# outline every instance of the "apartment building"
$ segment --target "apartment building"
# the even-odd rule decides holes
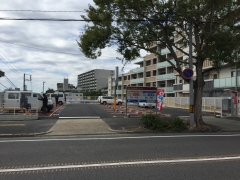
[[[110,76],[114,76],[115,72],[114,70],[96,69],[89,71],[78,75],[78,87],[83,89],[81,90],[84,91],[96,91],[102,89],[107,89],[108,85],[108,77]]]
[[[65,91],[63,90],[68,91],[66,90],[71,90],[75,88],[76,87],[72,84],[68,84],[68,85],[67,89],[65,89],[64,88],[64,84],[62,83],[57,83],[57,90],[60,91]]]
[[[143,58],[143,60],[135,63],[138,67],[129,71],[128,73],[118,75],[118,84],[116,93],[118,98],[125,99],[126,97],[126,86],[142,86],[151,87],[149,86],[165,89],[165,97],[189,97],[189,84],[185,82],[173,68],[169,62],[165,61],[162,62],[155,54],[149,54]],[[203,71],[209,71],[204,75],[205,84],[203,92],[203,97],[215,97],[224,96],[227,94],[226,89],[234,90],[236,85],[236,79],[237,79],[237,85],[240,86],[240,78],[237,78],[236,77],[236,72],[235,67],[231,67],[227,64],[223,65],[221,71],[215,71],[210,60],[206,60],[203,65]],[[161,51],[161,55],[164,56],[174,64],[175,62],[171,54],[167,48],[163,45],[154,43],[152,47],[159,51]],[[108,95],[113,95],[115,86],[114,77],[109,77],[108,82]],[[188,61],[188,57],[179,52],[176,51],[177,56],[180,60],[184,61]],[[182,46],[182,42],[180,38],[174,37],[173,40],[176,45]],[[189,67],[182,64],[182,70]],[[238,77],[240,74],[240,70],[238,70]],[[188,50],[188,47],[185,47],[185,50]],[[195,67],[193,67],[193,71],[195,71]],[[193,77],[195,79],[195,72]]]

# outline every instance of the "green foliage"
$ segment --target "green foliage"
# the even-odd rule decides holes
[[[140,57],[140,50],[144,50],[150,53],[156,54],[160,61],[167,61],[178,74],[188,83],[190,79],[185,79],[182,74],[183,69],[189,65],[189,61],[185,58],[179,58],[179,52],[186,57],[190,57],[189,49],[185,47],[189,44],[189,25],[192,24],[192,46],[194,52],[192,58],[194,62],[196,78],[193,82],[194,88],[194,94],[195,104],[194,108],[197,115],[196,126],[202,124],[201,103],[203,88],[205,84],[204,75],[214,69],[219,70],[224,62],[230,65],[236,65],[236,55],[240,53],[240,23],[236,23],[240,16],[240,10],[239,1],[227,0],[169,0],[165,1],[153,0],[141,0],[136,2],[136,0],[94,0],[95,5],[89,7],[86,11],[86,16],[81,16],[88,23],[85,27],[85,32],[80,35],[80,40],[77,42],[80,49],[86,57],[95,58],[101,56],[102,50],[111,46],[123,56],[118,58],[123,61],[130,62]],[[202,69],[205,60],[213,61],[213,67],[206,70]],[[165,48],[169,49],[170,55],[166,56],[160,52]],[[158,47],[152,47],[153,43],[158,44]],[[174,43],[176,37],[178,37],[178,43]],[[237,65],[240,67],[240,60]],[[172,58],[175,62],[171,62]]]
[[[48,88],[48,91],[47,89],[45,93],[54,93],[56,91],[54,89]]]
[[[117,47],[117,51],[122,55],[121,59],[130,61],[140,57],[140,50],[143,49],[152,53],[155,53],[161,57],[161,52],[149,47],[153,41],[165,44],[172,54],[172,56],[177,63],[173,68],[182,75],[180,65],[183,63],[178,59],[175,51],[172,47],[176,48],[187,56],[190,55],[188,51],[184,50],[185,45],[189,42],[188,34],[189,30],[186,25],[187,22],[192,22],[193,32],[194,37],[193,45],[196,54],[194,58],[198,63],[194,64],[198,67],[202,69],[202,64],[207,58],[214,62],[215,67],[219,68],[219,62],[227,62],[234,59],[232,52],[234,49],[239,51],[239,42],[240,37],[237,35],[239,31],[239,26],[234,25],[240,13],[238,3],[231,0],[193,0],[189,1],[183,0],[179,0],[157,1],[158,0],[140,1],[137,3],[133,0],[94,0],[95,6],[90,6],[86,11],[87,15],[81,17],[89,23],[85,27],[85,33],[80,35],[80,41],[77,42],[80,49],[86,56],[94,59],[101,56],[101,50],[111,46]],[[182,48],[175,44],[171,37],[176,35],[183,38]],[[164,60],[169,60],[165,58]]]
[[[83,95],[86,96],[98,96],[102,95],[102,92],[100,91],[90,91],[86,92],[83,92]]]
[[[186,124],[184,124],[182,120],[179,118],[177,118],[173,119],[160,117],[159,115],[155,114],[144,114],[146,115],[142,115],[141,120],[141,124],[146,128],[147,128],[160,131],[175,131],[179,132],[184,130],[185,128],[186,130]]]

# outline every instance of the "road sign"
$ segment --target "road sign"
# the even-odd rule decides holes
[[[158,89],[157,92],[157,108],[161,111],[162,110],[162,106],[164,97],[164,89]]]
[[[189,79],[192,78],[192,77],[194,73],[192,69],[188,68],[184,69],[182,74],[185,79]]]
[[[129,87],[128,85],[127,90],[127,102],[131,102],[135,103],[140,102],[155,102],[156,100],[156,94],[157,88],[155,87],[136,87],[133,86]]]

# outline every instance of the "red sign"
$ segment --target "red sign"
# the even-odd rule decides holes
[[[157,107],[161,112],[163,103],[164,95],[164,89],[158,89],[157,92]]]

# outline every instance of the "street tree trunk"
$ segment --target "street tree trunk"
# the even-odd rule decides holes
[[[196,71],[196,80],[194,82],[194,121],[196,128],[197,128],[205,124],[203,121],[202,116],[202,100],[203,88],[205,84],[202,71],[203,64],[203,60],[202,62],[201,60],[197,62]]]

